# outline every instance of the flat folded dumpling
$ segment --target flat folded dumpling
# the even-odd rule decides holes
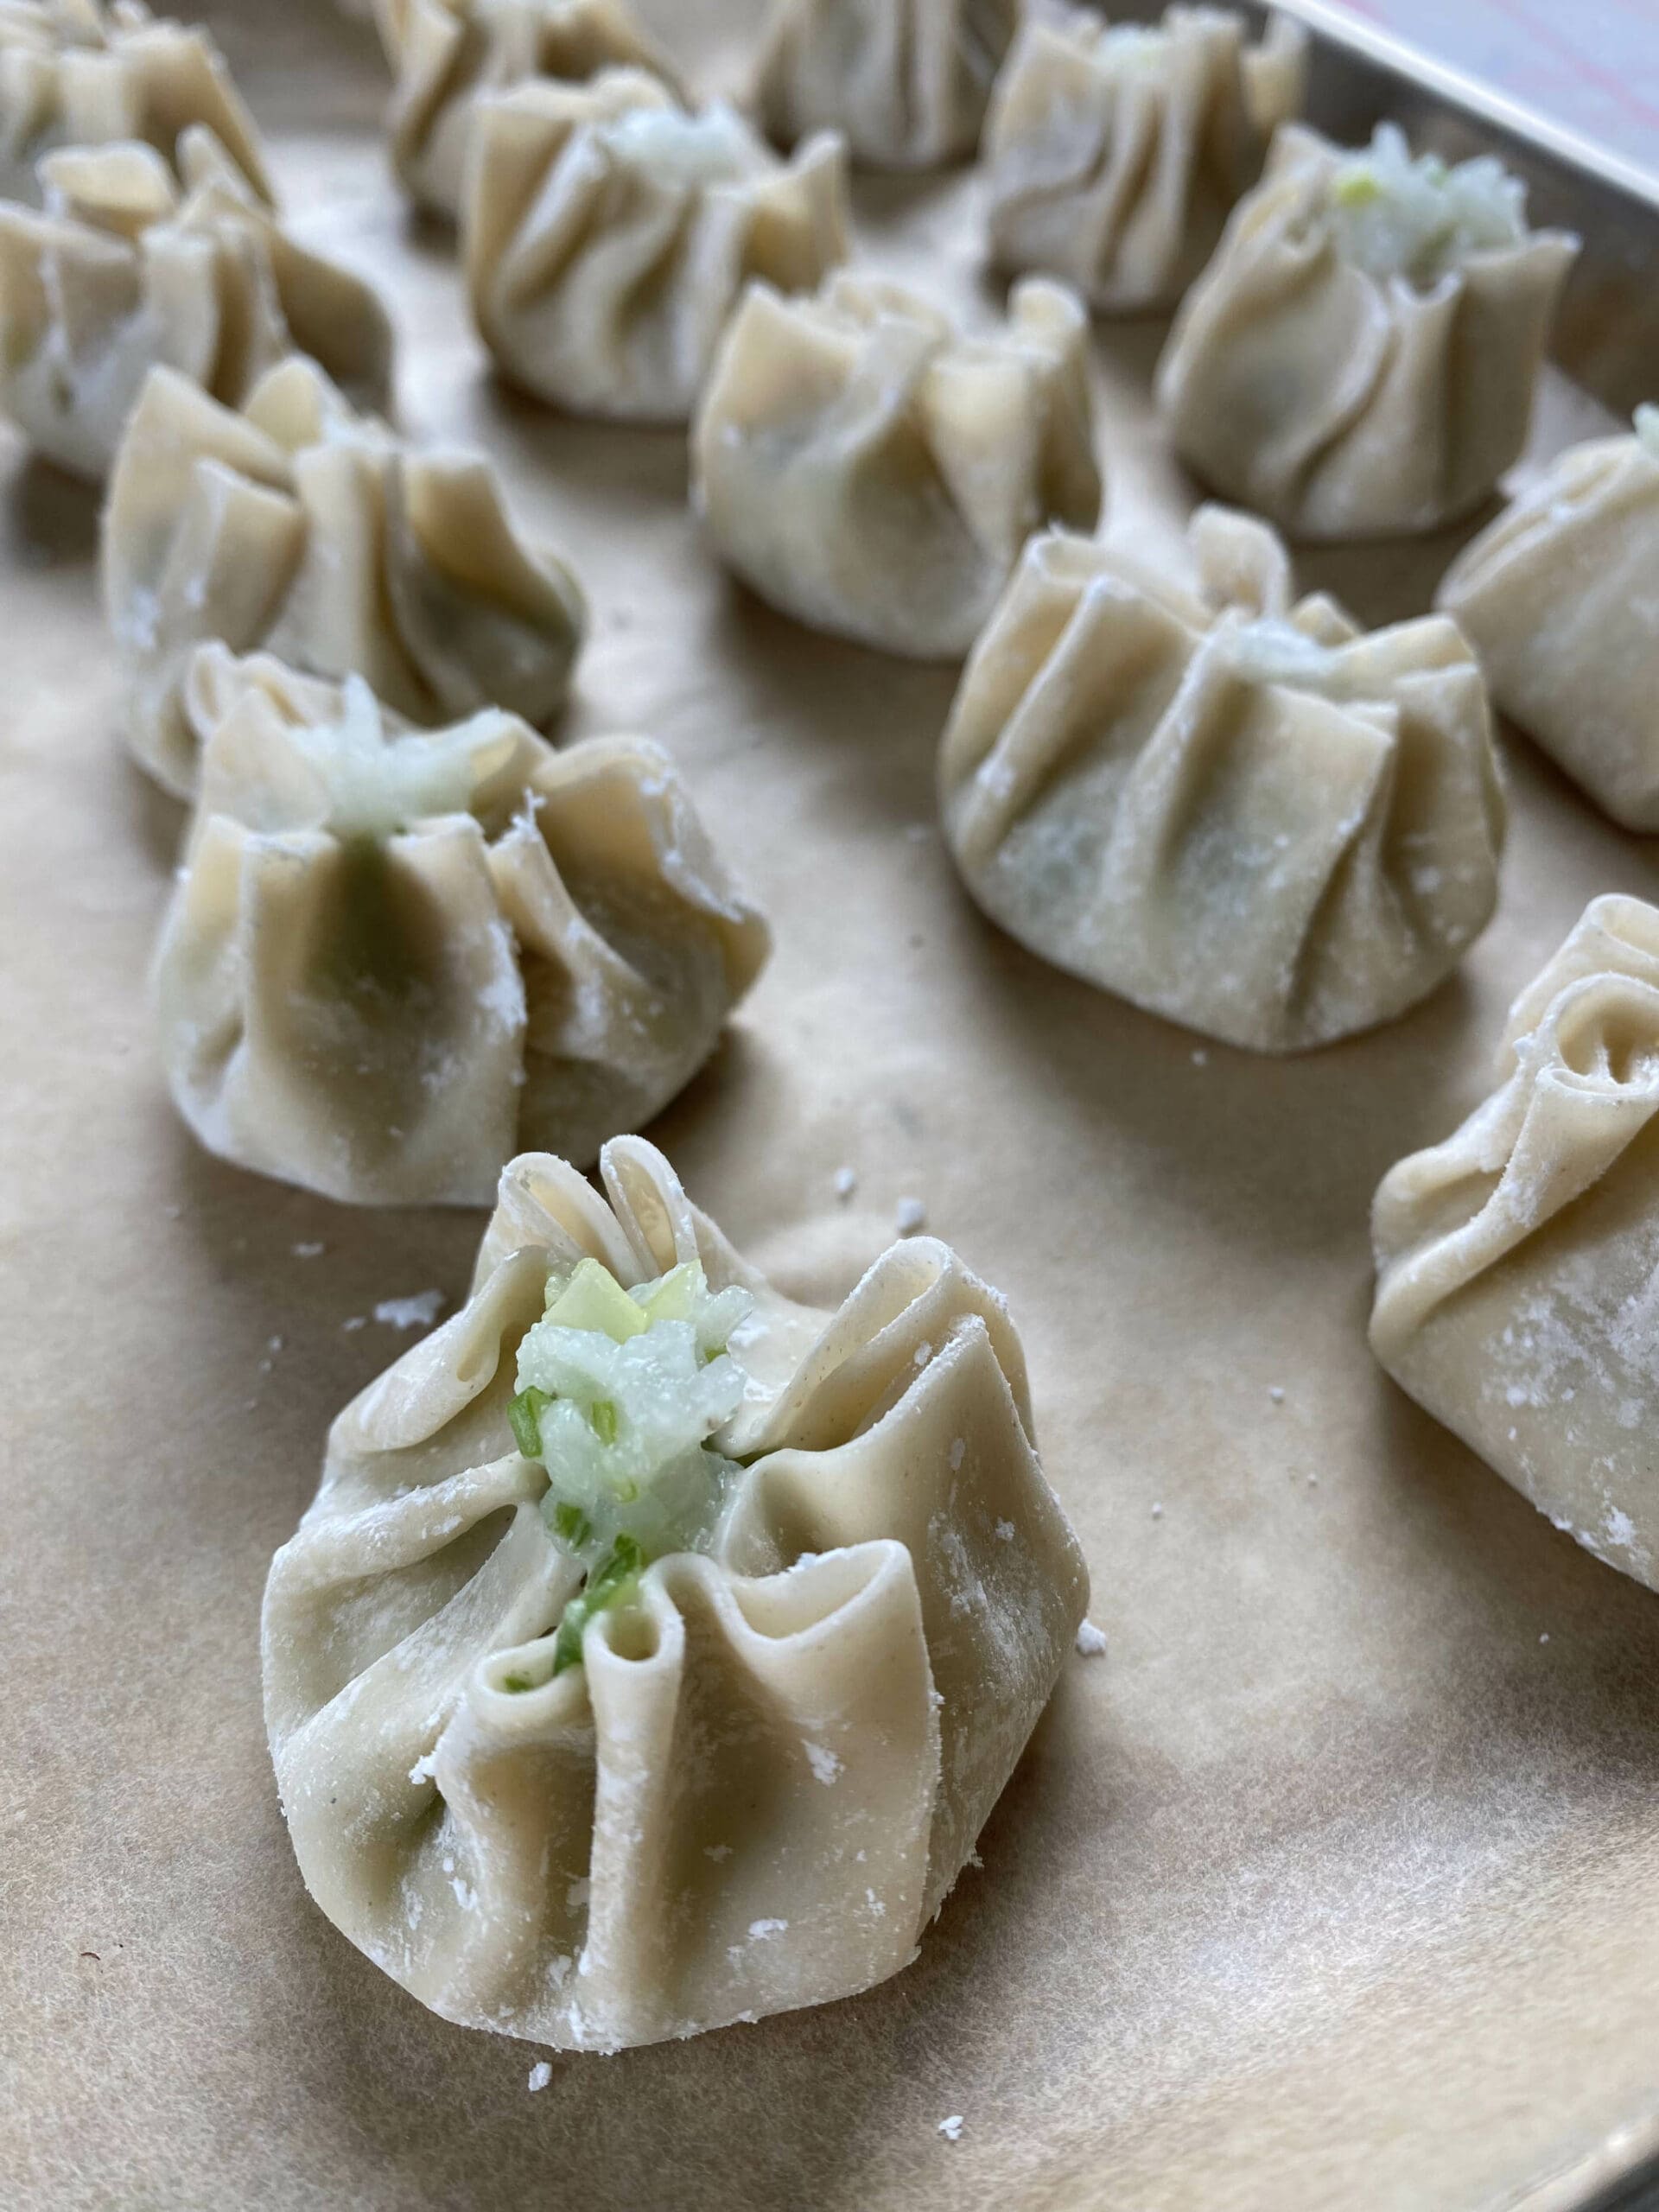
[[[1659,407],[1639,408],[1633,435],[1592,441],[1570,448],[1459,556],[1442,580],[1438,602],[1459,622],[1480,655],[1496,701],[1614,820],[1637,831],[1659,831]]]
[[[135,0],[0,0],[0,198],[29,202],[35,194],[38,159],[60,146],[90,147],[137,141],[151,147],[182,177],[180,141],[193,124],[211,130],[251,191],[269,206],[275,199],[257,131],[211,35],[200,28],[155,18]]]
[[[550,1145],[587,1165],[609,1135],[649,1121],[701,1067],[770,949],[766,925],[724,868],[666,753],[643,739],[594,739],[556,753],[517,718],[492,709],[445,731],[407,731],[355,677],[341,690],[258,655],[239,663],[222,647],[205,647],[192,665],[188,704],[205,738],[198,813],[158,945],[155,971],[164,1063],[175,1103],[204,1145],[225,1159],[352,1204],[488,1204],[503,1164],[524,1145]]]
[[[1347,153],[1298,124],[1277,132],[1262,181],[1235,210],[1212,261],[1184,299],[1157,372],[1158,403],[1179,455],[1207,486],[1257,510],[1302,539],[1360,538],[1430,531],[1479,505],[1523,449],[1556,300],[1579,246],[1572,236],[1527,228],[1523,188],[1488,156],[1448,168],[1433,156],[1414,160],[1396,128],[1381,125],[1369,150]]]
[[[691,495],[721,556],[764,600],[813,627],[914,658],[959,658],[970,646],[1032,532],[1052,522],[1090,530],[1098,518],[1103,485],[1094,451],[1085,313],[1071,293],[1043,279],[1014,285],[1006,322],[969,337],[928,301],[882,280],[842,271],[816,297],[785,299],[764,283],[750,287],[725,337],[693,431]]]
[[[895,1245],[833,1315],[788,1303],[738,1257],[649,1144],[620,1138],[602,1156],[605,1198],[557,1159],[526,1156],[507,1169],[467,1307],[365,1389],[333,1425],[319,1496],[270,1569],[263,1633],[267,1728],[289,1832],[305,1881],[323,1912],[391,1976],[450,2020],[565,2049],[616,2050],[856,1993],[905,1967],[967,1858],[1053,1687],[1088,1599],[1083,1557],[1035,1454],[1023,1354],[1003,1301],[931,1238]]]
[[[900,169],[937,168],[974,154],[992,86],[1020,22],[1023,0],[772,0],[756,79],[755,104],[765,128],[779,144],[792,145],[810,131],[833,127],[845,135],[855,162],[876,168]]]
[[[232,407],[242,403],[264,371],[296,351],[308,354],[365,404],[383,404],[391,391],[392,327],[374,290],[350,271],[296,244],[249,189],[211,132],[193,125],[180,142],[182,192],[158,153],[141,143],[60,150],[41,161],[45,209],[0,203],[0,402],[34,448],[76,474],[98,481],[108,472],[147,372],[163,365]]]
[[[984,137],[989,181],[989,239],[994,260],[1008,270],[1042,270],[1067,279],[1096,309],[1121,314],[1173,306],[1211,255],[1232,207],[1258,179],[1274,130],[1300,111],[1306,70],[1306,34],[1287,17],[1274,16],[1260,44],[1248,45],[1243,18],[1226,8],[1171,6],[1157,26],[1108,25],[1099,14],[1066,7],[1034,15],[1023,27],[995,86]]]
[[[334,678],[359,672],[383,702],[416,723],[432,725],[495,704],[543,727],[563,705],[585,626],[584,601],[570,571],[551,553],[526,545],[513,528],[493,464],[469,448],[413,448],[352,410],[312,363],[296,357],[266,373],[239,411],[224,407],[172,371],[151,371],[120,447],[104,518],[103,567],[106,609],[128,677],[126,739],[139,764],[181,798],[194,794],[199,745],[182,698],[187,667],[198,644],[219,640],[239,652],[267,648],[303,671]]]
[[[1109,546],[1051,534],[1034,540],[968,664],[940,751],[940,791],[944,836],[969,891],[989,916],[1043,958],[1167,1018],[1251,1050],[1300,1051],[1395,1018],[1442,982],[1493,912],[1505,820],[1484,685],[1473,653],[1449,619],[1433,616],[1365,634],[1328,598],[1294,599],[1285,550],[1264,524],[1213,506],[1200,510],[1189,531],[1198,594]]]
[[[376,0],[375,13],[396,81],[388,123],[394,167],[412,199],[427,210],[453,218],[460,213],[476,101],[536,78],[580,84],[613,67],[637,67],[670,81],[673,74],[665,55],[635,21],[624,0]]]
[[[499,371],[532,395],[575,413],[664,423],[685,423],[702,388],[721,332],[746,281],[761,277],[785,291],[811,289],[849,251],[845,151],[833,135],[815,138],[784,164],[730,108],[718,103],[688,114],[659,80],[639,70],[610,70],[585,86],[532,82],[477,104],[463,223],[463,256],[474,318]]]
[[[1559,951],[1511,1008],[1499,1056],[1499,1086],[1451,1138],[1396,1164],[1380,1185],[1372,1217],[1378,1280],[1370,1338],[1379,1362],[1403,1388],[1576,1541],[1619,1570],[1659,1589],[1659,1472],[1652,1442],[1659,1406],[1659,910],[1631,897],[1596,899]]]

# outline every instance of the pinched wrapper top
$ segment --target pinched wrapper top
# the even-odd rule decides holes
[[[1321,1044],[1395,1016],[1442,981],[1492,913],[1505,821],[1484,687],[1473,655],[1452,622],[1433,616],[1367,634],[1322,595],[1295,601],[1285,549],[1263,524],[1210,506],[1190,526],[1201,596],[1108,544],[1057,536],[1035,539],[969,662],[941,747],[939,779],[944,834],[970,891],[990,916],[1045,958],[1169,1018],[1253,1050],[1290,1051]]]
[[[845,136],[856,162],[875,168],[928,168],[973,155],[992,86],[1018,24],[1020,0],[772,0],[756,78],[755,105],[766,130],[780,144],[791,145],[812,130],[836,129]]]
[[[1306,73],[1306,33],[1288,18],[1274,16],[1260,44],[1248,45],[1244,20],[1230,9],[1173,6],[1154,30],[1110,29],[1097,12],[1064,9],[1035,13],[1024,24],[997,83],[986,126],[992,254],[1004,269],[1046,270],[1071,282],[1095,308],[1120,314],[1174,305],[1210,257],[1232,207],[1260,175],[1268,143],[1276,126],[1300,111]]]
[[[478,104],[461,238],[469,294],[480,331],[503,374],[537,397],[578,413],[666,423],[688,421],[726,321],[747,280],[761,277],[789,291],[810,289],[848,255],[849,227],[844,148],[832,135],[814,138],[785,165],[728,109],[686,117],[665,86],[640,70],[618,68],[577,86],[535,80]],[[728,159],[708,175],[675,162],[666,142],[683,133],[688,144],[715,133]]]
[[[194,795],[200,741],[184,707],[184,681],[195,647],[216,640],[239,652],[267,649],[303,672],[336,678],[359,672],[385,704],[417,723],[432,724],[496,704],[543,726],[563,705],[585,626],[585,602],[571,573],[554,554],[526,544],[513,529],[493,462],[469,448],[415,448],[352,410],[313,364],[296,358],[267,372],[238,411],[226,408],[168,370],[151,371],[121,443],[103,522],[105,605],[130,682],[125,732],[138,763],[181,798]]]
[[[1477,507],[1523,449],[1555,302],[1579,246],[1569,234],[1535,231],[1514,244],[1472,251],[1426,290],[1401,277],[1376,278],[1341,255],[1326,211],[1332,181],[1345,155],[1307,128],[1287,124],[1276,134],[1262,183],[1235,209],[1212,261],[1184,298],[1156,373],[1158,403],[1179,455],[1209,488],[1253,508],[1304,540],[1361,538],[1428,531]]]
[[[1052,522],[1092,529],[1102,501],[1087,366],[1087,318],[1073,294],[1044,279],[1015,284],[1005,322],[969,336],[928,300],[888,282],[842,270],[815,296],[785,299],[764,283],[750,286],[725,336],[692,435],[693,494],[721,555],[764,600],[814,627],[911,658],[954,659],[970,646],[1031,533]]]
[[[192,125],[207,126],[251,190],[268,207],[276,201],[258,133],[211,35],[200,28],[156,18],[137,0],[0,0],[0,198],[29,201],[35,197],[38,158],[59,146],[90,148],[124,141],[150,145],[181,177],[181,141]]]
[[[210,130],[192,124],[178,143],[181,189],[159,154],[142,143],[62,149],[41,160],[47,210],[0,204],[0,401],[33,446],[73,472],[97,481],[107,472],[148,371],[162,364],[229,405],[240,405],[268,368],[296,352],[308,353],[362,402],[380,405],[391,393],[392,328],[374,290],[349,270],[296,244],[251,190]]]
[[[320,1495],[271,1568],[263,1624],[267,1725],[289,1827],[306,1882],[326,1914],[394,1978],[446,2018],[568,2048],[618,2049],[850,1994],[903,1967],[972,1847],[1048,1696],[1088,1599],[1082,1554],[1034,1456],[1021,1348],[1001,1301],[931,1238],[891,1249],[832,1317],[784,1300],[735,1255],[649,1144],[619,1138],[602,1156],[605,1201],[560,1160],[528,1155],[507,1169],[467,1307],[372,1383],[334,1424]],[[555,1627],[581,1571],[550,1540],[539,1508],[547,1473],[515,1451],[506,1416],[518,1338],[541,1315],[548,1278],[590,1256],[631,1286],[695,1260],[715,1288],[741,1283],[757,1303],[730,1350],[750,1376],[747,1401],[713,1442],[744,1464],[710,1552],[667,1557],[644,1575],[644,1629],[601,1613],[586,1627],[582,1666],[519,1692],[504,1684],[545,1674]]]
[[[1370,1335],[1378,1359],[1404,1388],[1583,1545],[1637,1579],[1659,1588],[1659,1490],[1652,1450],[1659,1357],[1659,910],[1629,897],[1596,899],[1563,945],[1511,1008],[1499,1056],[1500,1086],[1447,1141],[1397,1163],[1378,1187],[1372,1221],[1379,1279]]]
[[[717,855],[667,754],[640,738],[593,739],[556,754],[513,715],[486,710],[454,730],[399,735],[361,690],[352,702],[262,655],[237,664],[221,647],[202,649],[191,670],[188,704],[205,735],[200,800],[184,866],[164,919],[155,963],[163,1054],[175,1103],[200,1140],[219,1155],[352,1204],[488,1204],[504,1163],[525,1144],[553,1144],[586,1165],[610,1135],[653,1117],[701,1066],[770,951],[770,933]],[[401,755],[410,818],[363,816],[391,747]],[[331,770],[326,752],[349,712],[352,759]]]
[[[406,188],[421,207],[454,218],[460,213],[477,100],[534,79],[582,83],[613,67],[637,67],[672,85],[674,74],[666,57],[636,22],[624,0],[376,0],[378,25],[396,80],[388,122],[394,166]]]
[[[1444,577],[1436,601],[1457,620],[1478,650],[1496,700],[1618,823],[1639,831],[1659,830],[1659,450],[1637,434],[1584,442],[1567,450],[1459,555]]]

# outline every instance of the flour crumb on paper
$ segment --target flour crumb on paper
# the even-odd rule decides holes
[[[1098,1657],[1105,1655],[1108,1649],[1108,1639],[1104,1631],[1086,1618],[1080,1624],[1076,1635],[1075,1646],[1078,1654],[1086,1658]]]
[[[527,2079],[527,2088],[531,2093],[538,2092],[549,2086],[552,2077],[552,2069],[550,2062],[541,2061],[533,2065],[530,2069]]]
[[[446,1302],[445,1294],[437,1288],[413,1295],[382,1301],[374,1307],[373,1319],[377,1323],[401,1330],[431,1327]]]
[[[843,1202],[849,1201],[856,1191],[858,1179],[856,1172],[851,1166],[844,1165],[834,1171],[833,1185],[836,1198]]]
[[[949,2142],[955,2143],[960,2140],[963,2127],[963,2116],[960,2114],[952,2114],[941,2120],[938,2125],[938,2133]]]
[[[896,1228],[899,1236],[908,1236],[919,1233],[925,1226],[926,1212],[924,1202],[914,1197],[900,1198],[896,1211]]]

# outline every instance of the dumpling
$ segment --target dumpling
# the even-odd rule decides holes
[[[0,204],[0,402],[35,449],[78,475],[98,481],[106,474],[149,369],[162,363],[232,406],[240,403],[268,367],[301,349],[371,405],[389,396],[393,347],[392,328],[373,289],[349,271],[296,245],[255,200],[210,132],[193,126],[181,140],[180,162],[189,188],[182,197],[161,156],[140,143],[60,150],[42,160],[46,210]]]
[[[755,101],[763,125],[778,143],[791,145],[812,130],[833,127],[843,132],[857,162],[881,169],[936,168],[974,154],[994,79],[1016,31],[1023,0],[772,0],[757,75]]]
[[[811,289],[849,251],[845,153],[832,136],[813,139],[785,166],[722,104],[687,114],[659,81],[638,70],[613,70],[582,86],[536,81],[478,104],[463,226],[463,251],[473,309],[480,333],[502,374],[537,397],[576,413],[663,423],[685,423],[704,379],[721,331],[746,280],[762,276],[785,291]]]
[[[355,677],[340,691],[260,656],[239,664],[222,646],[202,648],[191,672],[190,709],[205,733],[200,803],[181,873],[162,930],[155,969],[163,1058],[175,1103],[203,1144],[223,1158],[351,1204],[488,1204],[503,1164],[523,1145],[556,1144],[586,1165],[608,1135],[650,1120],[700,1068],[770,950],[767,927],[721,863],[666,753],[642,739],[594,739],[556,753],[517,718],[493,709],[443,731],[406,733]]]
[[[169,369],[152,371],[123,438],[103,522],[105,604],[129,680],[125,735],[138,763],[181,798],[194,792],[199,745],[181,696],[187,668],[197,644],[219,639],[238,652],[264,647],[303,671],[334,677],[359,672],[382,701],[417,723],[435,724],[494,703],[543,726],[563,704],[585,625],[585,606],[575,579],[556,556],[525,545],[511,524],[493,464],[471,448],[411,448],[377,422],[356,416],[312,363],[296,357],[266,373],[239,411],[226,408]]]
[[[1570,449],[1458,557],[1443,579],[1438,601],[1470,636],[1480,656],[1496,700],[1614,820],[1636,831],[1659,831],[1659,407],[1637,410],[1634,435],[1592,441]]]
[[[941,747],[940,788],[944,836],[969,891],[987,914],[1045,959],[1169,1019],[1249,1049],[1284,1052],[1325,1044],[1397,1016],[1440,983],[1492,915],[1505,822],[1484,690],[1473,653],[1449,619],[1433,616],[1365,634],[1328,598],[1293,599],[1289,566],[1281,543],[1262,523],[1213,506],[1199,511],[1189,531],[1199,595],[1111,547],[1053,534],[1035,539],[968,664]]]
[[[856,1993],[908,1965],[1020,1756],[1085,1610],[1087,1570],[1034,1452],[1023,1352],[1003,1301],[931,1237],[890,1249],[833,1315],[789,1303],[739,1258],[648,1143],[620,1138],[602,1155],[604,1199],[561,1160],[531,1154],[508,1167],[467,1306],[366,1389],[333,1425],[319,1496],[272,1565],[263,1616],[266,1723],[289,1833],[306,1882],[321,1909],[387,1974],[448,2019],[563,2048],[617,2050]]]
[[[1499,1086],[1451,1138],[1396,1164],[1378,1188],[1372,1221],[1379,1278],[1370,1335],[1377,1359],[1401,1386],[1582,1546],[1651,1587],[1659,1588],[1659,1474],[1653,1447],[1659,1355],[1659,910],[1631,897],[1596,899],[1560,950],[1511,1008],[1499,1057]]]
[[[257,130],[210,35],[200,28],[156,19],[136,0],[3,0],[0,7],[0,199],[29,201],[35,194],[39,157],[60,146],[92,147],[118,142],[140,142],[151,147],[182,175],[179,142],[193,124],[209,128],[253,193],[268,206],[276,202]]]
[[[1098,518],[1103,485],[1094,451],[1085,314],[1072,294],[1043,279],[1014,286],[1006,323],[969,338],[932,304],[889,283],[849,272],[834,275],[817,297],[787,300],[765,283],[750,287],[725,337],[692,433],[692,495],[720,555],[764,600],[812,627],[923,660],[960,658],[978,633],[1030,534],[1050,521],[1090,530]]]
[[[1274,16],[1260,45],[1247,46],[1243,18],[1226,9],[1170,6],[1159,26],[1107,25],[1098,14],[1063,7],[1026,22],[995,86],[986,129],[991,251],[1003,269],[1045,270],[1069,280],[1095,308],[1119,313],[1173,306],[1212,253],[1231,207],[1260,175],[1268,143],[1276,126],[1300,111],[1306,70],[1306,33],[1287,17]]]
[[[1297,124],[1277,133],[1262,182],[1236,209],[1212,262],[1185,296],[1157,372],[1157,398],[1179,455],[1206,486],[1258,510],[1303,539],[1358,538],[1428,531],[1478,506],[1522,450],[1554,306],[1579,243],[1563,232],[1528,231],[1522,187],[1489,156],[1448,168],[1431,155],[1414,161],[1398,130],[1381,125],[1368,151],[1347,154]]]
[[[453,218],[459,214],[476,100],[533,79],[582,83],[610,67],[633,66],[671,81],[668,59],[636,23],[624,0],[378,0],[377,13],[382,39],[397,79],[388,124],[394,165],[407,190],[423,208]]]

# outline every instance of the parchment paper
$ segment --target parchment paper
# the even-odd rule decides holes
[[[903,1195],[1010,1296],[1030,1353],[1046,1463],[1090,1552],[1108,1657],[1075,1661],[918,1965],[864,1999],[618,2058],[566,2057],[528,2094],[534,2047],[463,2032],[427,2014],[340,1937],[305,1897],[280,1822],[260,1725],[256,1618],[268,1560],[312,1495],[327,1420],[409,1340],[371,1317],[378,1301],[466,1282],[478,1217],[351,1212],[214,1164],[193,1146],[162,1093],[143,976],[180,824],[117,751],[115,685],[94,594],[94,502],[0,445],[3,1236],[6,1452],[0,1560],[1,2197],[31,2206],[763,2208],[1122,2208],[1484,2207],[1507,2203],[1659,2107],[1659,1599],[1589,1559],[1385,1382],[1366,1352],[1368,1201],[1391,1161],[1445,1133],[1482,1093],[1502,1009],[1598,891],[1659,892],[1649,848],[1612,830],[1522,742],[1510,748],[1515,820],[1500,917],[1458,978],[1412,1016],[1363,1040],[1282,1064],[1209,1045],[1051,971],[978,919],[934,832],[932,760],[954,676],[840,647],[771,615],[728,582],[686,513],[683,439],[563,421],[502,395],[486,374],[443,238],[409,229],[371,127],[384,82],[367,40],[321,6],[247,7],[222,22],[304,231],[378,277],[401,323],[406,419],[488,442],[524,514],[573,551],[597,610],[572,731],[637,727],[666,741],[778,926],[778,957],[715,1063],[652,1133],[737,1241],[798,1294],[839,1293],[888,1238]],[[868,251],[977,311],[976,185],[963,178],[860,188]],[[1172,538],[1185,492],[1149,436],[1143,391],[1160,332],[1135,326],[1101,338],[1115,524]],[[1453,543],[1304,563],[1370,618],[1421,608]],[[649,10],[683,54],[744,29],[753,5]],[[1558,391],[1540,447],[1594,425]]]

